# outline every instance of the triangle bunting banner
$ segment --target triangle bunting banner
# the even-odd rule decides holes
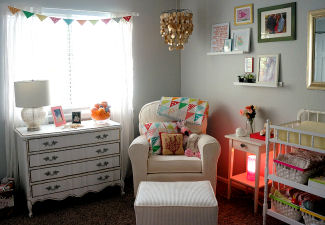
[[[179,109],[186,107],[188,104],[186,103],[180,103],[179,105]]]
[[[186,120],[194,115],[196,113],[187,112],[185,119]]]
[[[40,21],[44,21],[48,16],[40,14],[36,14],[32,12],[27,11],[10,6],[8,6],[9,11],[14,15],[18,12],[22,11],[25,16],[27,19],[35,15],[39,18]],[[108,24],[112,19],[116,22],[118,23],[120,22],[122,18],[127,22],[130,22],[132,16],[123,16],[125,17],[109,18],[105,19],[101,19],[102,22],[106,24]],[[68,25],[72,24],[74,20],[75,19],[65,18],[50,17],[50,18],[53,22],[55,24],[60,20],[62,19]],[[81,20],[77,20],[80,25],[82,26],[87,20]],[[88,21],[94,25],[100,20],[88,20]]]
[[[73,19],[62,19],[67,23],[65,24],[70,25],[73,21]]]
[[[9,6],[8,7],[9,9],[12,14],[14,15],[18,12],[22,10]]]
[[[42,21],[46,19],[48,17],[40,14],[36,14],[36,16],[40,19],[38,20]]]
[[[35,14],[27,11],[22,10],[24,11],[23,12],[27,19],[28,18],[29,18]]]

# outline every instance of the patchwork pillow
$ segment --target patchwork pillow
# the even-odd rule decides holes
[[[162,155],[184,155],[183,142],[183,134],[174,134],[164,133],[160,133],[161,143],[162,151]]]
[[[150,123],[146,123],[141,125],[140,128],[145,134],[150,145],[151,146],[150,153],[154,155],[158,155],[161,154],[161,142],[159,134],[161,132],[173,133],[177,133],[177,127],[176,122],[154,122]]]

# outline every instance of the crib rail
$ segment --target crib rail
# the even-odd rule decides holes
[[[325,112],[317,111],[313,110],[301,109],[297,114],[297,120],[302,121],[303,121],[305,115],[306,117],[307,115],[307,119],[305,120],[312,121],[312,116],[316,117],[315,120],[317,122],[325,122]]]

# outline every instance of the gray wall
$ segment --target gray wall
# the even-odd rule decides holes
[[[208,100],[211,106],[208,124],[208,133],[215,137],[220,141],[222,148],[221,157],[218,164],[218,174],[223,177],[227,177],[228,159],[228,145],[224,135],[234,132],[237,127],[244,126],[245,119],[239,115],[239,110],[250,103],[256,105],[260,108],[257,113],[256,128],[261,129],[265,120],[269,118],[274,124],[295,120],[297,112],[300,108],[305,108],[325,111],[325,91],[313,90],[306,90],[307,29],[307,14],[309,10],[325,8],[325,0],[297,0],[297,40],[293,41],[262,43],[257,43],[257,9],[269,6],[286,3],[292,1],[272,0],[252,0],[248,1],[238,0],[182,0],[182,8],[190,8],[194,14],[194,31],[187,46],[181,55],[181,95],[199,97]],[[236,79],[236,75],[244,73],[244,58],[250,56],[256,57],[261,54],[281,54],[280,71],[280,81],[284,82],[285,87],[273,88],[251,87],[234,86],[233,83]],[[251,52],[243,55],[233,55],[211,56],[206,55],[210,48],[210,41],[211,25],[225,22],[230,22],[231,29],[252,28]],[[254,23],[249,25],[233,26],[233,7],[253,3],[254,3]],[[238,155],[234,158],[239,161],[241,165],[239,169],[243,169],[245,160],[243,155]],[[256,61],[254,70],[257,71]]]
[[[144,104],[154,100],[158,100],[162,96],[180,96],[180,57],[178,52],[169,52],[167,47],[163,42],[159,33],[160,29],[159,20],[159,16],[161,11],[175,7],[175,0],[157,0],[153,1],[149,0],[94,0],[90,1],[86,0],[30,0],[26,1],[20,0],[14,0],[15,4],[22,2],[29,6],[86,10],[101,11],[124,12],[138,12],[140,15],[134,18],[133,35],[133,49],[134,71],[134,119],[136,136],[138,132],[138,115],[139,111]],[[5,166],[4,131],[2,109],[5,107],[3,103],[3,94],[1,91],[0,102],[1,107],[0,114],[0,177],[5,175]],[[3,90],[1,86],[3,81],[3,77],[0,77],[0,89]]]

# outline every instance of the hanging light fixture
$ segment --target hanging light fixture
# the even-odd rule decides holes
[[[184,49],[184,44],[188,42],[188,37],[192,34],[193,28],[192,19],[193,15],[191,11],[187,9],[173,9],[171,10],[163,11],[160,16],[160,33],[165,43],[169,45],[169,51],[180,50]]]

